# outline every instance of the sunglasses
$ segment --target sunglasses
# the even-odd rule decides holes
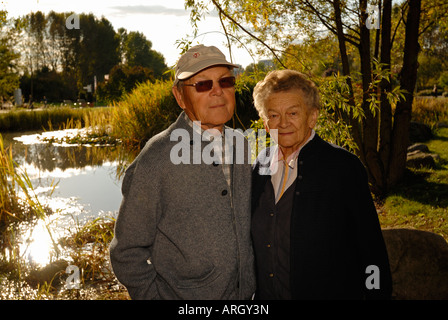
[[[195,87],[196,91],[199,92],[203,92],[210,91],[213,87],[213,80],[205,80],[203,81],[199,81],[193,84],[183,84],[186,86],[191,86]],[[234,87],[236,81],[234,76],[229,76],[231,77],[225,77],[218,80],[218,82],[221,88],[229,88]]]

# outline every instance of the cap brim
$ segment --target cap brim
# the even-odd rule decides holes
[[[212,59],[210,60],[205,60],[198,63],[194,65],[189,68],[190,69],[189,71],[185,71],[180,73],[176,76],[175,83],[176,84],[178,80],[185,80],[193,76],[201,71],[210,67],[217,66],[227,66],[235,68],[239,68],[241,66],[234,64],[232,64],[223,59],[224,60],[216,59]]]

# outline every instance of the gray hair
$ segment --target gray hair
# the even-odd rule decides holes
[[[258,82],[253,91],[253,95],[255,107],[262,119],[266,120],[267,118],[265,103],[269,96],[274,93],[290,91],[291,90],[299,90],[302,92],[305,102],[309,108],[314,108],[320,110],[320,98],[317,86],[303,74],[294,70],[274,70],[267,74],[264,80]]]

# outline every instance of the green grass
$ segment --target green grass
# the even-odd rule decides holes
[[[440,156],[435,169],[424,168],[418,169],[408,169],[403,181],[392,189],[379,212],[380,221],[383,228],[411,228],[433,232],[443,236],[448,242],[448,128],[441,128],[434,131],[435,133],[434,139],[426,143],[431,153],[435,153]]]

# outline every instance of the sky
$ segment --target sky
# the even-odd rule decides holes
[[[9,18],[14,18],[38,11],[48,13],[52,10],[58,12],[92,13],[99,18],[103,16],[110,21],[116,31],[122,27],[129,31],[140,31],[152,42],[152,49],[162,53],[168,66],[174,66],[179,57],[182,49],[177,48],[176,41],[193,34],[189,19],[190,12],[184,9],[185,0],[61,0],[0,0],[0,9],[6,9]],[[255,61],[246,50],[232,47],[232,57],[229,57],[229,51],[225,46],[226,39],[222,31],[219,19],[216,15],[208,15],[203,22],[199,24],[199,36],[194,40],[193,44],[201,43],[205,45],[213,45],[219,47],[229,60],[232,58],[232,62],[245,67]]]

